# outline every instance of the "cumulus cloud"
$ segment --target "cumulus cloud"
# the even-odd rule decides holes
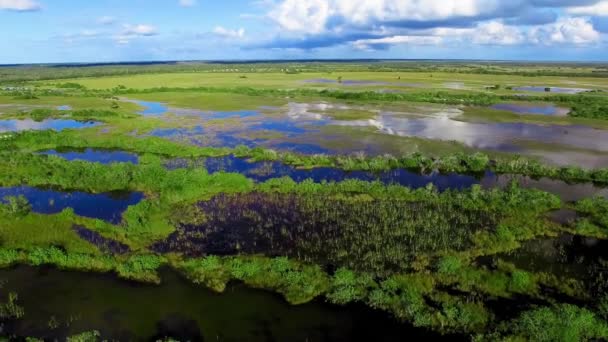
[[[596,31],[592,24],[588,18],[564,18],[553,24],[533,28],[530,32],[530,39],[533,43],[549,45],[552,44],[562,44],[560,43],[580,45],[595,43],[600,40],[600,33]]]
[[[608,1],[603,0],[597,3],[585,6],[577,6],[568,8],[567,11],[568,13],[576,15],[602,16],[608,16]]]
[[[578,16],[590,12],[603,13],[605,5],[608,12],[608,0],[387,0],[280,0],[269,3],[270,9],[267,16],[277,24],[279,34],[272,40],[258,47],[311,49],[349,44],[361,50],[383,49],[393,45],[414,44],[421,45],[462,42],[479,45],[556,44],[590,44],[602,38],[593,25],[599,21]],[[569,18],[566,13],[575,16]]]
[[[31,0],[0,0],[0,10],[21,11],[21,12],[26,11],[36,11],[41,9],[41,5],[37,1]]]
[[[227,29],[221,26],[217,26],[213,29],[212,33],[223,38],[243,38],[245,34],[245,30],[242,28],[235,30]]]
[[[518,28],[511,26],[504,25],[503,23],[496,21],[490,21],[492,22],[481,23],[476,29],[472,39],[473,43],[487,45],[510,45],[519,44],[524,41],[524,36]]]
[[[196,5],[197,3],[197,1],[195,0],[179,0],[179,5],[183,7],[192,7]]]

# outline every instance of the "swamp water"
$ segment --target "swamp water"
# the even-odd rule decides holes
[[[558,195],[563,201],[568,202],[594,196],[600,196],[608,198],[608,188],[599,187],[589,183],[583,184],[571,184],[561,181],[544,178],[538,179],[516,175],[498,175],[489,171],[479,175],[468,175],[452,173],[446,174],[435,172],[427,175],[404,169],[398,169],[376,173],[364,171],[345,171],[340,169],[325,167],[309,169],[300,169],[278,162],[250,162],[245,159],[232,156],[209,158],[196,160],[178,159],[173,159],[166,162],[165,167],[172,169],[195,167],[205,167],[209,173],[223,172],[230,173],[240,173],[257,182],[263,182],[274,178],[289,177],[298,183],[311,178],[315,183],[326,182],[338,182],[346,180],[379,181],[386,185],[393,184],[417,189],[432,184],[440,191],[469,189],[477,183],[486,189],[507,187],[511,182],[516,181],[521,187],[537,189]]]
[[[18,304],[24,307],[26,313],[23,320],[5,323],[3,333],[20,336],[34,336],[49,339],[60,338],[85,331],[99,330],[103,339],[125,341],[129,340],[154,341],[170,337],[185,341],[401,341],[405,338],[432,338],[436,336],[394,321],[388,315],[358,306],[339,307],[325,304],[320,300],[308,304],[291,306],[279,296],[268,292],[247,288],[243,284],[231,283],[223,294],[216,294],[202,287],[197,286],[168,270],[161,271],[162,284],[157,286],[134,283],[118,279],[112,275],[69,272],[48,268],[17,267],[0,271],[0,279],[3,283],[2,294],[12,291],[19,293]],[[48,327],[52,319],[56,328]]]
[[[414,258],[422,254],[464,250],[472,246],[472,237],[477,231],[492,230],[500,219],[500,214],[479,209],[470,209],[451,203],[433,203],[402,201],[393,199],[361,201],[350,198],[333,198],[326,196],[253,192],[239,195],[218,195],[207,201],[199,202],[197,206],[205,218],[203,222],[191,222],[179,224],[176,229],[166,240],[155,244],[152,249],[160,253],[179,252],[194,256],[248,254],[263,254],[267,256],[285,256],[326,266],[331,270],[338,266],[360,271],[368,271],[380,276],[384,276],[407,269]]]
[[[478,262],[482,264],[489,264],[498,259],[514,264],[518,268],[529,271],[538,272],[545,272],[559,276],[584,280],[591,282],[601,274],[608,277],[608,240],[604,240],[568,234],[553,238],[542,238],[524,242],[522,246],[514,251],[493,256],[482,257]]]

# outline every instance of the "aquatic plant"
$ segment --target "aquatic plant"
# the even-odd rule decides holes
[[[13,319],[19,319],[23,317],[25,313],[25,309],[17,304],[18,298],[18,294],[14,292],[9,292],[8,295],[7,302],[4,303],[0,303],[0,320]]]
[[[95,342],[100,340],[101,334],[97,331],[87,331],[89,332],[84,332],[76,335],[70,336],[66,338],[66,342]]]

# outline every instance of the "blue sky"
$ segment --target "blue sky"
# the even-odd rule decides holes
[[[0,0],[0,63],[87,62],[211,59],[403,58],[432,58],[600,61],[608,60],[608,0],[226,0],[222,1],[198,0]]]

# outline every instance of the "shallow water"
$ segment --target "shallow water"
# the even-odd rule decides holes
[[[264,291],[251,289],[239,284],[230,284],[224,294],[216,294],[204,288],[196,286],[173,272],[166,270],[161,273],[163,281],[160,286],[137,284],[121,280],[109,275],[88,274],[62,271],[46,268],[19,267],[0,271],[0,279],[5,285],[3,291],[16,291],[19,296],[19,304],[24,307],[26,314],[23,320],[5,326],[5,333],[64,340],[67,335],[94,330],[100,331],[103,339],[114,340],[156,341],[169,337],[184,341],[400,341],[409,338],[431,338],[438,337],[423,330],[396,323],[387,315],[358,306],[338,307],[326,304],[319,300],[308,304],[291,306],[278,296]],[[52,316],[59,324],[58,329],[49,329],[48,323]]]
[[[95,194],[80,192],[64,192],[25,186],[17,187],[0,187],[0,199],[9,196],[23,196],[28,200],[32,207],[32,211],[43,214],[55,214],[60,212],[67,208],[72,208],[77,215],[106,221],[110,223],[117,224],[121,222],[123,213],[129,206],[137,204],[144,199],[143,194],[135,192],[131,193],[118,193]]]
[[[41,154],[52,155],[58,156],[70,161],[77,160],[100,163],[102,164],[119,163],[127,163],[138,164],[139,160],[138,156],[132,153],[121,151],[101,150],[88,148],[80,151],[62,151],[50,150],[41,152]]]
[[[526,152],[520,144],[527,141],[559,145],[566,147],[587,149],[602,152],[608,152],[608,131],[581,126],[566,126],[517,123],[482,123],[464,122],[453,120],[450,115],[413,118],[391,113],[383,113],[374,120],[346,121],[333,123],[341,126],[374,127],[386,134],[401,136],[460,142],[470,147],[510,152],[517,151]]]
[[[525,105],[510,103],[503,103],[491,106],[490,108],[497,110],[509,111],[518,114],[531,114],[553,116],[565,116],[569,113],[569,109],[565,108],[561,108],[554,105]]]
[[[168,112],[168,107],[163,103],[158,102],[146,101],[132,100],[134,101],[129,101],[137,104],[145,108],[143,110],[139,112],[138,113],[145,116],[151,116],[162,115]]]
[[[397,146],[367,138],[362,146],[359,134],[369,134],[370,130],[382,134],[404,137],[412,137],[461,143],[472,148],[539,156],[546,161],[560,165],[573,164],[585,167],[608,166],[608,131],[583,126],[547,125],[520,123],[481,123],[457,121],[462,112],[459,108],[446,106],[434,106],[406,108],[407,112],[387,111],[371,108],[325,103],[289,103],[282,108],[256,111],[228,112],[212,112],[188,111],[178,115],[195,115],[200,118],[200,123],[188,128],[154,130],[151,135],[203,146],[232,147],[240,144],[290,150],[305,153],[351,153],[361,151],[375,155],[395,152]],[[343,121],[330,119],[334,111],[346,111],[351,110],[368,110],[373,119]],[[538,113],[560,115],[561,107],[524,107],[501,104],[499,108]],[[239,121],[219,125],[209,122],[214,118],[234,118]],[[551,151],[559,145],[561,158],[552,157]],[[339,126],[334,132],[328,127]],[[534,148],[525,147],[534,143]]]
[[[62,106],[57,106],[56,109],[61,111],[65,111],[72,110],[72,107],[68,105],[60,105]]]
[[[347,80],[345,79],[340,82],[336,79],[318,78],[320,79],[313,79],[302,81],[305,83],[331,84],[337,84],[345,86],[394,86],[413,87],[418,88],[426,86],[420,83],[396,82],[390,82],[367,80]]]
[[[29,130],[52,130],[61,131],[67,129],[80,129],[93,127],[99,125],[99,123],[93,122],[81,122],[73,120],[63,119],[46,119],[40,122],[29,119],[25,119],[23,120],[0,120],[0,132],[13,132]]]
[[[523,86],[521,87],[515,87],[512,89],[517,91],[540,92],[547,92],[567,94],[576,94],[591,91],[591,89],[575,88],[554,87],[542,86]],[[550,89],[548,92],[546,88]]]

